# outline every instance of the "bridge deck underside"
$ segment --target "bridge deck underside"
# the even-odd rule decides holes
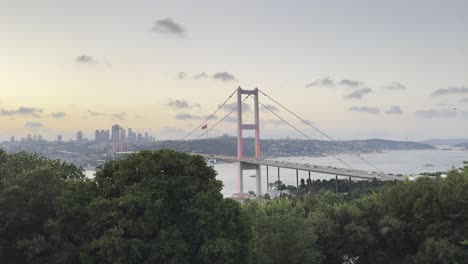
[[[394,180],[403,180],[406,178],[393,175],[380,173],[371,173],[364,171],[354,170],[341,168],[320,166],[308,164],[303,164],[280,161],[262,159],[248,158],[237,159],[236,157],[217,156],[211,155],[202,155],[211,159],[223,160],[233,162],[242,162],[248,164],[268,166],[277,167],[296,170],[307,171],[318,173],[333,175],[344,176],[354,178],[370,180],[374,178],[385,181]]]

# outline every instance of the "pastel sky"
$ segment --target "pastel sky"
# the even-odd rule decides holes
[[[72,138],[77,130],[83,130],[85,137],[93,138],[94,129],[108,129],[115,123],[143,132],[148,131],[159,139],[179,138],[201,122],[239,86],[248,89],[259,88],[337,139],[374,138],[421,140],[438,137],[447,138],[468,137],[468,1],[378,1],[307,1],[243,0],[231,1],[209,0],[189,1],[99,0],[0,0],[0,140],[37,133],[51,140],[59,134]],[[278,122],[273,115],[262,110],[262,138],[301,137],[294,130]],[[232,119],[210,132],[212,137],[224,133],[235,134]],[[306,131],[311,137],[321,139],[318,135],[279,109],[278,114],[283,115]],[[272,104],[266,98],[260,97],[261,103]],[[221,117],[227,112],[223,110],[216,116]]]

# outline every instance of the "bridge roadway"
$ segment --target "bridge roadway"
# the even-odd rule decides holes
[[[232,162],[241,162],[249,164],[260,165],[290,169],[304,171],[333,175],[338,176],[343,176],[360,179],[370,180],[374,178],[384,181],[395,180],[405,180],[405,176],[398,176],[390,174],[381,173],[377,172],[369,172],[358,170],[347,169],[327,166],[320,166],[316,165],[295,163],[283,161],[269,160],[266,159],[248,158],[247,157],[239,159],[237,157],[233,157],[220,155],[208,155],[202,154],[205,158],[209,159],[222,160]]]

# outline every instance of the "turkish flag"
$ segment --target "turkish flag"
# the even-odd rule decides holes
[[[207,129],[208,125],[207,127],[207,124],[203,125],[201,128],[202,130]]]

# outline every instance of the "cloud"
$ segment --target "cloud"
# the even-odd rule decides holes
[[[208,76],[205,72],[201,72],[203,73],[196,74],[192,77],[197,80],[199,79],[203,79],[208,78]]]
[[[457,112],[452,109],[430,109],[426,110],[419,110],[415,112],[415,114],[417,117],[424,118],[430,118],[428,119],[437,118],[450,118],[455,117],[457,116]]]
[[[228,112],[229,111],[230,111],[237,107],[237,102],[231,102],[233,103],[226,104],[221,108]],[[248,112],[252,111],[252,109],[250,105],[246,103],[242,103],[242,108],[243,112]]]
[[[181,120],[186,120],[201,119],[201,117],[199,116],[193,115],[189,113],[181,113],[176,115],[176,119]]]
[[[117,113],[111,116],[114,117],[112,118],[123,121],[126,119],[126,113],[124,112],[119,112],[121,113]]]
[[[447,88],[441,88],[434,91],[431,95],[435,97],[436,96],[448,95],[463,94],[467,94],[468,92],[468,87],[449,87]]]
[[[51,113],[51,116],[58,119],[64,118],[66,115],[66,113],[62,112],[55,112]]]
[[[265,104],[266,107],[273,111],[278,111],[278,108],[276,106],[269,104]],[[263,107],[259,108],[262,109],[262,108]],[[264,108],[263,108],[263,109],[267,110]]]
[[[372,107],[363,106],[357,107],[358,106],[354,106],[349,108],[350,111],[365,113],[374,114],[379,114],[380,112],[380,110],[378,108]]]
[[[306,88],[313,87],[334,87],[335,85],[334,81],[330,78],[329,77],[325,77],[315,80],[314,82],[310,83],[305,86]]]
[[[158,131],[161,133],[167,134],[180,133],[186,133],[184,132],[186,131],[176,127],[171,127],[165,126],[167,127],[163,127]]]
[[[280,125],[285,125],[284,121],[283,121],[279,119],[271,119],[267,120],[261,121],[261,123],[266,124],[277,125],[275,126]]]
[[[153,26],[152,31],[157,33],[168,34],[178,35],[180,36],[184,35],[186,31],[182,26],[177,23],[171,18],[164,18],[166,19],[162,19],[156,20]]]
[[[345,99],[362,99],[363,96],[372,92],[372,89],[368,88],[364,88],[357,90],[349,94],[344,96]]]
[[[184,80],[188,78],[188,74],[184,72],[179,72],[178,75],[178,79],[180,80]]]
[[[199,109],[200,105],[201,104],[188,104],[190,103],[183,99],[178,99],[172,100],[174,99],[169,99],[169,102],[166,104],[170,107],[176,109],[184,109],[198,107]]]
[[[30,107],[26,107],[22,106],[15,110],[9,110],[3,109],[5,108],[0,109],[0,116],[10,116],[8,117],[17,116],[31,116],[36,118],[40,118],[42,116],[39,114],[43,112],[43,109],[41,109]]]
[[[385,86],[385,89],[390,90],[404,90],[408,88],[404,85],[398,82],[394,82],[390,84]]]
[[[362,82],[350,79],[343,79],[338,83],[343,86],[347,86],[352,88],[356,88],[364,84]]]
[[[225,82],[228,82],[237,81],[233,74],[226,72],[216,72],[212,77],[213,79],[218,80]]]
[[[90,64],[95,63],[95,61],[93,57],[86,55],[81,55],[75,58],[76,62],[86,64]]]
[[[30,128],[35,129],[44,127],[42,123],[40,122],[33,122],[29,121],[25,123],[25,127],[28,128]]]
[[[237,123],[237,117],[233,114],[228,116],[224,119],[224,122],[233,123]]]
[[[90,110],[88,110],[88,113],[93,116],[101,116],[105,114],[98,112],[97,112]]]
[[[403,114],[403,113],[402,109],[398,106],[394,106],[390,107],[387,111],[386,109],[385,114]]]

